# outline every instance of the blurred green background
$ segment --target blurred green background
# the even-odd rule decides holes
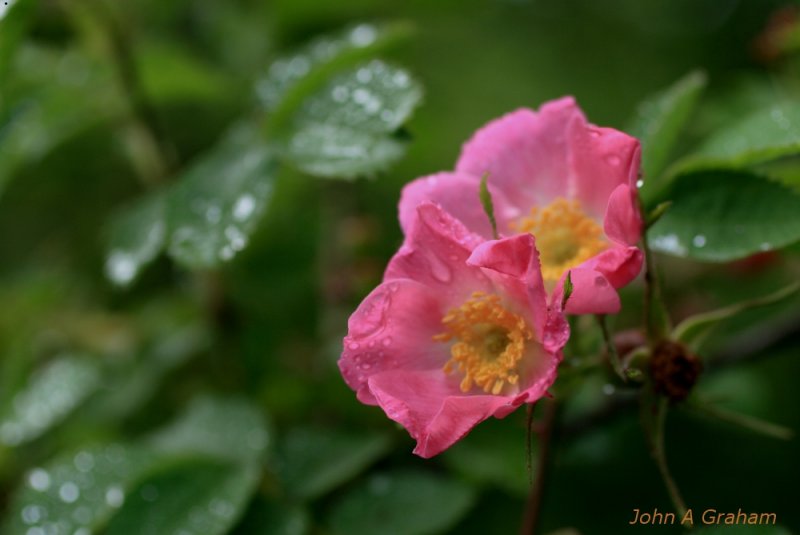
[[[429,461],[412,456],[413,441],[376,408],[361,406],[340,378],[336,365],[348,316],[377,282],[401,238],[395,210],[401,186],[416,177],[452,168],[462,144],[482,123],[511,110],[571,93],[594,124],[624,128],[641,100],[694,69],[705,69],[711,82],[696,115],[680,139],[676,155],[691,151],[699,138],[760,105],[797,96],[799,65],[790,53],[771,57],[755,45],[773,13],[786,3],[772,0],[490,0],[380,2],[364,0],[187,1],[88,2],[19,0],[0,23],[0,444],[0,504],[10,535],[118,533],[354,534],[517,533],[527,493],[524,411],[482,425],[451,450]],[[120,288],[105,278],[110,220],[147,191],[173,183],[241,119],[268,124],[271,118],[257,107],[255,87],[273,61],[317,36],[355,23],[400,20],[414,28],[411,35],[378,55],[409,70],[425,89],[423,103],[402,131],[411,140],[405,158],[370,180],[342,181],[316,178],[285,164],[270,176],[268,201],[245,250],[219,267],[188,269],[161,255],[131,286]],[[638,424],[634,395],[603,369],[585,375],[567,405],[543,504],[542,533],[571,528],[584,534],[655,530],[627,525],[634,508],[670,510],[669,501]],[[797,483],[800,467],[797,442],[765,438],[679,408],[671,413],[666,432],[668,458],[690,508],[774,512],[785,530],[800,530]],[[705,346],[706,369],[696,393],[747,414],[800,430],[799,303],[796,299],[727,322]],[[722,266],[660,257],[669,307],[675,319],[773,290],[799,277],[797,247]],[[614,323],[617,329],[641,327],[641,282],[623,291],[624,311]],[[595,324],[578,320],[570,354],[577,357],[599,349]],[[720,533],[787,533],[763,529]],[[123,81],[133,72],[137,92]],[[790,176],[797,162],[783,161]]]

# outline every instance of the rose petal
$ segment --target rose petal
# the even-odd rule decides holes
[[[492,238],[492,229],[489,219],[482,206],[479,195],[480,178],[472,175],[452,173],[440,173],[426,177],[420,178],[408,184],[403,188],[399,205],[399,220],[404,233],[408,234],[412,223],[415,219],[417,207],[425,201],[431,201],[442,207],[445,211],[459,220],[472,231],[488,239]],[[495,216],[498,220],[505,221],[515,218],[517,213],[496,186],[489,182],[488,187],[492,197]]]
[[[619,312],[621,306],[618,294],[609,281],[598,271],[583,267],[570,269],[573,290],[567,301],[565,311],[569,314],[614,314]],[[557,303],[562,301],[564,282],[566,278],[566,273],[559,282],[553,294],[553,301]]]
[[[532,316],[534,331],[540,341],[543,337],[547,317],[546,294],[542,278],[538,252],[535,246],[534,236],[528,234],[522,234],[509,238],[489,241],[477,246],[467,261],[469,265],[481,267],[513,302],[526,306],[525,314]]]
[[[488,171],[491,180],[522,213],[527,213],[532,206],[547,204],[556,197],[569,195],[568,182],[571,172],[570,125],[586,123],[582,113],[570,96],[544,104],[538,113],[528,109],[519,109],[491,122],[476,132],[464,146],[456,166],[456,171],[481,176]]]
[[[639,211],[636,199],[635,189],[626,184],[621,184],[614,189],[608,200],[606,213],[604,221],[604,232],[613,241],[622,245],[635,245],[642,236],[643,224]]]

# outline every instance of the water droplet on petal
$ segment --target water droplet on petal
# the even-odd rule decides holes
[[[360,344],[356,342],[352,342],[348,344],[348,349],[355,351],[359,349],[360,348]]]
[[[382,341],[382,345],[385,347],[389,347],[392,343],[392,338],[390,337],[385,337]]]
[[[605,277],[601,276],[596,276],[594,282],[596,286],[600,287],[604,287],[608,285],[608,281]]]
[[[619,156],[615,155],[610,155],[606,157],[606,161],[611,165],[614,166],[618,166],[621,164],[621,160]]]
[[[449,266],[447,265],[435,254],[430,252],[429,257],[431,272],[434,278],[443,283],[448,283],[452,278],[452,272]]]

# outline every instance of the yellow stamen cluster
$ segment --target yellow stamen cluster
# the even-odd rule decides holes
[[[603,237],[603,231],[600,225],[584,213],[578,200],[572,199],[557,198],[550,204],[542,208],[536,207],[532,208],[529,215],[519,219],[513,227],[517,232],[529,232],[535,236],[537,247],[539,251],[543,277],[546,283],[553,283],[559,280],[565,271],[580,264],[606,249],[607,245]]]
[[[475,291],[469,299],[459,307],[451,310],[441,319],[446,331],[433,337],[435,341],[444,342],[455,341],[451,347],[451,358],[444,366],[445,373],[451,373],[457,370],[465,375],[459,386],[463,392],[468,392],[475,384],[487,393],[500,394],[506,384],[515,385],[520,380],[517,366],[524,353],[526,341],[533,338],[533,334],[522,317],[503,307],[499,296]]]

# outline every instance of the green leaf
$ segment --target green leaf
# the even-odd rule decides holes
[[[445,532],[467,512],[474,502],[476,495],[471,487],[451,479],[425,472],[406,470],[374,475],[346,494],[336,505],[331,514],[329,523],[332,534],[347,535],[359,533],[383,533],[395,535],[425,535]]]
[[[800,153],[800,103],[784,101],[762,108],[718,129],[716,133],[709,137],[696,153],[677,163],[675,174],[690,170],[716,167],[741,168]]]
[[[256,487],[259,476],[258,468],[245,464],[241,466],[224,464],[207,460],[196,460],[175,465],[142,482],[136,490],[126,499],[123,507],[111,521],[105,533],[109,535],[154,535],[188,533],[201,533],[205,535],[221,535],[228,532],[238,520]]]
[[[0,116],[0,194],[19,169],[46,156],[55,148],[81,132],[121,114],[125,108],[117,91],[113,88],[110,74],[105,66],[96,64],[80,53],[72,50],[60,53],[27,45],[20,49],[15,58],[15,76],[10,76],[9,93],[18,93],[13,100],[7,101],[4,93]]]
[[[170,233],[168,252],[179,263],[190,268],[212,268],[235,257],[245,247],[266,211],[272,193],[276,164],[273,153],[252,128],[239,127],[229,133],[221,143],[188,170],[169,194],[167,202],[167,220]]]
[[[44,467],[34,468],[26,474],[24,482],[15,494],[10,506],[4,531],[9,534],[42,533],[88,534],[97,533],[127,499],[133,482],[154,466],[155,458],[144,450],[115,444],[86,448],[75,453],[63,454]]]
[[[257,85],[257,95],[266,109],[271,112],[270,123],[274,128],[280,128],[286,124],[291,115],[309,95],[325,82],[328,77],[337,71],[367,57],[409,35],[409,26],[403,23],[379,24],[359,24],[332,35],[319,37],[295,53],[277,60],[271,65],[267,74]]]
[[[66,356],[58,359],[30,377],[28,384],[9,401],[0,414],[0,443],[10,446],[17,446],[38,438],[49,429],[62,421],[100,387],[101,376],[98,364],[86,358]]]
[[[260,496],[251,505],[249,510],[243,520],[234,531],[234,535],[305,535],[310,532],[311,524],[311,516],[305,506],[264,499]]]
[[[800,240],[800,196],[781,185],[744,171],[716,170],[692,173],[680,176],[673,185],[669,198],[673,201],[672,207],[647,231],[652,249],[673,255],[708,261],[722,262],[739,259],[761,251],[773,250]]]
[[[262,415],[259,411],[244,400],[204,397],[195,400],[178,420],[151,437],[150,444],[159,451],[186,454],[199,454],[234,462],[258,462],[268,445],[270,436]]]
[[[288,430],[280,446],[277,471],[287,493],[296,498],[313,499],[323,495],[356,476],[388,451],[390,444],[387,436],[372,434],[351,434],[331,429],[305,427]]]
[[[669,87],[640,104],[635,117],[627,130],[635,137],[639,138],[642,144],[642,167],[644,175],[644,183],[639,193],[646,203],[659,188],[660,184],[659,178],[667,164],[668,159],[682,129],[689,119],[707,83],[707,76],[699,70],[685,76]]]
[[[5,1],[0,8],[0,80],[5,80],[8,72],[10,62],[17,45],[21,41],[28,29],[37,4],[36,0],[11,0],[11,2]]]
[[[337,76],[318,92],[307,99],[295,117],[287,146],[287,156],[301,169],[317,176],[350,178],[372,174],[385,169],[403,155],[405,143],[391,135],[408,119],[422,97],[421,86],[404,70],[375,60]]]
[[[785,287],[771,294],[732,305],[716,310],[698,314],[688,317],[676,326],[672,334],[673,339],[683,342],[696,351],[714,327],[723,321],[747,310],[775,304],[796,295],[800,289],[800,281]]]
[[[108,252],[105,267],[106,276],[115,284],[125,286],[131,283],[137,277],[141,270],[155,259],[164,248],[166,241],[166,228],[164,198],[163,194],[152,194],[139,199],[136,203],[119,213],[110,224]]]
[[[457,473],[467,479],[479,483],[487,484],[501,488],[519,496],[526,496],[530,489],[530,484],[526,464],[525,432],[524,428],[510,427],[507,422],[490,419],[474,429],[469,435],[442,454],[442,460]]]

